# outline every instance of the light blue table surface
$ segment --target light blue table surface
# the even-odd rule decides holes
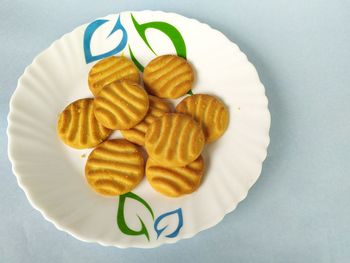
[[[350,262],[350,0],[323,1],[319,0],[185,0],[167,1],[163,0],[91,1],[18,1],[0,0],[0,7],[0,158],[0,262],[155,262],[342,262]],[[17,185],[7,154],[6,119],[10,97],[16,87],[17,79],[35,56],[58,38],[78,26],[101,16],[126,10],[140,10],[144,9],[171,11],[200,20],[223,32],[242,49],[256,67],[267,92],[272,119],[271,142],[261,176],[246,198],[233,213],[228,214],[220,224],[189,239],[173,245],[165,245],[152,250],[130,249],[125,250],[81,242],[58,230],[31,207],[24,194]]]

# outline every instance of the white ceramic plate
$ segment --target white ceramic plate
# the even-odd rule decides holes
[[[246,197],[249,189],[259,177],[269,141],[270,116],[264,88],[254,67],[236,45],[219,32],[202,23],[177,14],[151,11],[125,12],[98,19],[89,24],[82,25],[53,43],[50,47],[37,56],[18,81],[18,86],[11,99],[8,120],[9,156],[19,185],[25,192],[30,203],[58,228],[81,240],[120,247],[138,247],[149,248],[191,237],[200,231],[214,226],[242,200]],[[63,144],[56,135],[56,125],[57,117],[67,104],[79,98],[92,97],[87,84],[88,71],[97,60],[116,54],[133,58],[140,68],[157,55],[172,53],[187,57],[196,70],[196,79],[193,92],[214,94],[221,98],[229,108],[230,122],[228,129],[220,140],[206,147],[204,154],[207,167],[206,174],[198,191],[182,198],[173,199],[162,196],[153,190],[145,180],[131,193],[115,198],[102,197],[90,189],[84,178],[84,167],[89,150],[75,150]]]

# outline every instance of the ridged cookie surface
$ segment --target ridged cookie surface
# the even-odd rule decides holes
[[[198,158],[205,144],[205,138],[201,127],[193,118],[188,115],[183,114],[167,113],[150,124],[146,132],[145,139],[145,147],[149,156],[154,160],[170,167],[180,166],[184,166]]]
[[[94,113],[98,121],[105,127],[115,130],[131,128],[140,122],[146,115],[149,107],[149,100],[146,92],[138,83],[125,80],[113,82],[104,87],[94,100]]]
[[[194,75],[193,70],[189,63],[184,59],[175,55],[164,55],[156,58],[151,61],[144,69],[143,78],[147,91],[152,94],[162,98],[177,98],[187,93],[191,89],[194,79]]]
[[[121,134],[128,140],[139,145],[144,145],[145,139],[145,134],[148,127],[155,119],[160,117],[164,115],[166,113],[171,112],[171,108],[169,104],[170,103],[168,103],[162,99],[150,95],[149,98],[149,109],[146,116],[142,121],[132,128],[127,130],[121,130]]]
[[[127,79],[132,81],[139,82],[140,76],[137,68],[132,61],[127,58],[119,56],[112,56],[101,60],[92,67],[89,73],[88,77],[88,81],[89,87],[91,91],[95,96],[101,91],[104,86],[117,80]]]
[[[101,143],[109,136],[112,131],[110,129],[106,128],[99,123],[96,119],[93,113],[93,99],[89,98],[84,99],[80,99],[68,105],[59,116],[57,126],[57,131],[59,136],[64,143],[74,148],[80,149],[93,147]]]
[[[212,96],[204,94],[194,94],[196,95],[189,96],[182,100],[176,107],[177,112],[191,115],[194,119],[200,123],[203,128],[206,138],[207,142],[212,142],[218,139],[224,133],[227,128],[229,119],[229,114],[227,109],[223,103],[218,99]]]
[[[158,192],[169,197],[177,197],[194,192],[199,186],[204,172],[204,162],[202,156],[199,156],[196,160],[184,167],[168,167],[154,161],[150,157],[147,161],[146,168],[146,177],[151,186]]]
[[[144,160],[141,152],[135,145],[123,139],[115,139],[113,140],[109,140],[103,143],[93,150],[89,156],[85,168],[85,176],[90,186],[97,192],[104,195],[114,196],[123,194],[128,192],[135,188],[136,186],[142,179],[144,174]]]

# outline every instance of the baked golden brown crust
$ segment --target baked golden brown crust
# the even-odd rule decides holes
[[[147,113],[149,106],[149,100],[146,92],[138,83],[125,80],[124,80],[111,83],[104,87],[94,100],[94,113],[98,121],[105,127],[115,130],[132,128],[144,118]]]
[[[90,148],[95,146],[101,143],[109,136],[112,131],[110,129],[106,128],[99,123],[96,119],[93,113],[93,98],[87,98],[85,99],[80,99],[68,105],[59,116],[57,126],[57,132],[62,141],[66,144],[74,148],[79,149]]]
[[[144,83],[146,88],[149,93],[157,96],[163,98],[177,98],[187,93],[192,87],[194,79],[194,73],[192,68],[188,62],[184,59],[175,55],[164,55],[158,57],[154,59],[146,66],[144,70],[143,77]]]
[[[171,112],[171,108],[169,104],[169,103],[162,99],[150,95],[149,98],[149,109],[147,114],[143,120],[135,126],[133,128],[125,130],[121,130],[121,134],[128,140],[139,145],[144,145],[145,139],[145,134],[148,127],[155,119],[160,117],[164,115],[166,113]]]
[[[123,194],[129,192],[137,186],[144,176],[144,160],[141,152],[135,145],[123,139],[115,139],[106,141],[94,149],[89,156],[85,168],[85,176],[90,186],[97,192],[104,195],[114,196]]]
[[[216,97],[204,94],[194,94],[196,95],[189,96],[182,100],[176,107],[177,112],[191,115],[196,121],[200,123],[203,128],[206,138],[207,142],[212,142],[216,140],[223,135],[227,128],[229,120],[229,114],[227,109],[225,105],[218,99]]]
[[[150,158],[147,160],[146,167],[146,177],[151,186],[158,192],[169,197],[177,197],[194,192],[199,186],[203,175],[205,166],[202,156],[199,156],[196,160],[184,167],[168,167],[156,162]]]
[[[201,127],[193,118],[188,115],[175,113],[167,113],[150,124],[145,136],[145,147],[150,157],[154,160],[170,167],[180,166],[184,166],[198,158],[205,144],[205,138]]]
[[[91,69],[88,76],[88,84],[91,91],[95,96],[101,91],[104,86],[115,81],[124,79],[129,80],[136,82],[140,81],[139,71],[132,61],[127,58],[120,56],[112,56],[101,60],[94,65]]]

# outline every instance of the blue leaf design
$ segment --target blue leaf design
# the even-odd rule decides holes
[[[178,218],[178,225],[174,232],[173,232],[170,234],[166,235],[166,237],[171,238],[173,238],[177,236],[183,225],[183,219],[182,210],[183,209],[179,208],[178,209],[165,213],[161,215],[155,220],[154,224],[154,228],[157,234],[157,240],[161,234],[168,226],[168,225],[160,229],[158,227],[159,223],[165,218],[174,214],[177,214]]]
[[[117,31],[120,30],[122,31],[122,38],[119,44],[113,49],[105,53],[94,56],[92,55],[90,46],[92,37],[95,32],[100,26],[109,21],[104,19],[96,20],[88,25],[86,29],[85,29],[83,42],[84,48],[85,59],[87,64],[92,62],[118,53],[124,49],[127,43],[127,39],[128,39],[127,33],[121,22],[120,15],[115,25],[110,34],[109,34],[107,38]]]

